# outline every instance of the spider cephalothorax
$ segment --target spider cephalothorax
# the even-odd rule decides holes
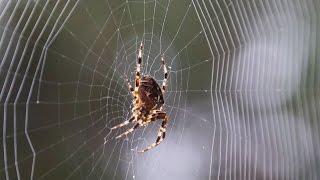
[[[138,152],[142,153],[158,145],[162,142],[165,137],[168,118],[166,112],[161,109],[164,103],[164,99],[163,96],[165,92],[168,75],[167,68],[162,54],[161,61],[163,66],[164,72],[164,78],[161,88],[154,78],[149,75],[145,75],[141,76],[141,71],[142,57],[143,45],[141,41],[140,47],[138,51],[137,63],[135,81],[135,88],[133,88],[128,78],[126,78],[127,83],[132,94],[134,99],[133,102],[132,116],[126,121],[118,125],[111,128],[113,130],[134,122],[136,123],[133,127],[121,134],[115,138],[119,138],[132,132],[137,128],[141,126],[145,126],[154,121],[158,119],[162,119],[162,123],[158,133],[158,136],[155,143],[152,144],[145,149]]]

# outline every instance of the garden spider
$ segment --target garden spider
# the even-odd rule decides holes
[[[168,118],[166,112],[161,109],[164,103],[163,95],[165,93],[168,76],[168,71],[164,59],[163,55],[161,55],[161,61],[163,66],[164,72],[164,78],[161,89],[158,84],[152,76],[148,75],[141,75],[141,68],[143,52],[143,43],[141,42],[138,52],[136,72],[135,81],[135,87],[133,88],[128,78],[126,77],[127,83],[133,97],[133,104],[132,115],[129,119],[118,125],[111,128],[111,130],[117,129],[130,123],[137,122],[133,127],[121,134],[116,137],[116,139],[128,134],[132,132],[137,128],[141,126],[146,126],[150,123],[158,119],[162,119],[162,123],[160,128],[158,134],[156,141],[152,144],[143,150],[138,153],[142,153],[151,149],[158,145],[163,141],[165,137]]]

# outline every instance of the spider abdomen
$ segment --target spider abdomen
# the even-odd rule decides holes
[[[142,104],[144,104],[145,109],[148,110],[157,109],[161,107],[164,104],[163,95],[159,85],[158,84],[152,77],[147,75],[148,76],[144,76],[141,78],[139,86],[138,91],[139,98]]]

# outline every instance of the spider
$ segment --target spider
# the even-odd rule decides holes
[[[166,113],[163,109],[164,100],[163,95],[165,94],[167,81],[168,77],[168,72],[167,67],[164,60],[164,56],[161,54],[161,61],[163,66],[164,74],[164,78],[161,89],[159,85],[152,76],[148,75],[141,75],[141,69],[143,52],[143,43],[142,41],[138,50],[136,71],[135,80],[135,87],[132,86],[128,78],[126,76],[126,81],[128,85],[130,91],[133,97],[133,101],[132,116],[127,120],[122,123],[111,128],[113,130],[135,122],[134,126],[123,133],[117,136],[116,135],[116,139],[120,138],[128,134],[133,132],[136,128],[141,127],[145,127],[150,123],[158,119],[162,119],[162,123],[160,128],[158,132],[157,138],[155,142],[143,150],[137,152],[141,153],[145,152],[155,147],[161,143],[164,139],[166,134],[166,129],[167,125],[168,117]]]

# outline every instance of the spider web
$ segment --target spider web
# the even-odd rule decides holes
[[[319,17],[319,0],[291,1],[211,0],[161,1],[139,0],[134,1],[104,0],[47,0],[2,0],[0,4],[0,107],[1,122],[0,179],[244,179],[319,179],[320,155],[319,113],[320,109]],[[135,131],[127,137],[115,140],[114,137],[132,126],[110,131],[110,128],[128,119],[132,106],[132,98],[124,78],[126,74],[133,82],[138,45],[142,40],[144,44],[144,55],[143,74],[151,74],[160,84],[164,78],[159,56],[163,53],[170,70],[164,108],[169,117],[166,139],[162,144],[144,154],[137,154],[137,150],[141,150],[155,141],[160,121]]]

